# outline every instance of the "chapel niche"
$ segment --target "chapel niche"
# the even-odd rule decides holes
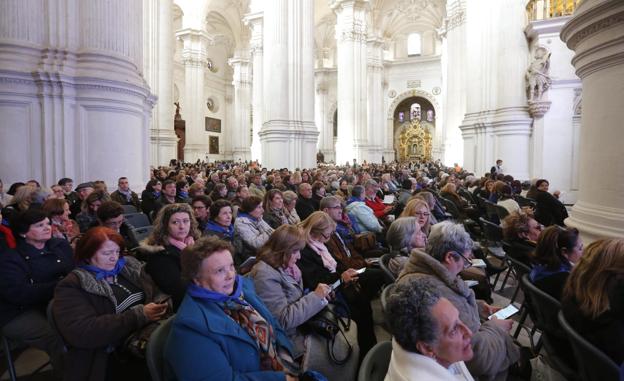
[[[434,107],[427,99],[420,97],[411,97],[402,101],[396,108],[394,112],[394,124],[393,129],[395,156],[400,162],[415,161],[430,161],[432,158],[432,138],[434,134],[436,115]]]

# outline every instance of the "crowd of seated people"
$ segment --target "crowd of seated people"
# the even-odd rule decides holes
[[[578,230],[562,227],[566,209],[548,189],[547,180],[537,180],[527,194],[533,204],[520,208],[519,183],[510,176],[486,174],[481,178],[437,163],[328,166],[292,171],[287,169],[267,170],[254,163],[222,163],[175,164],[153,170],[144,190],[132,191],[129,178],[120,177],[112,194],[103,181],[86,181],[73,188],[73,179],[62,178],[49,189],[32,180],[12,184],[6,194],[0,180],[0,328],[5,338],[44,350],[51,358],[55,376],[67,379],[148,379],[144,358],[123,359],[126,338],[168,314],[176,314],[166,352],[166,364],[179,379],[227,379],[233,375],[251,374],[257,379],[296,379],[302,372],[317,367],[332,375],[330,363],[301,368],[306,352],[304,323],[330,304],[345,304],[356,323],[360,362],[376,342],[371,305],[388,282],[374,259],[388,252],[401,253],[390,262],[399,284],[413,285],[396,291],[398,306],[409,306],[410,298],[426,299],[420,322],[405,322],[405,326],[421,330],[417,336],[399,338],[399,326],[388,325],[395,339],[391,372],[398,380],[408,361],[426,364],[432,372],[450,372],[468,379],[496,379],[510,373],[526,377],[527,352],[510,337],[511,320],[483,320],[498,309],[479,298],[490,301],[487,272],[471,265],[483,238],[465,222],[487,215],[477,197],[504,206],[511,214],[500,223],[509,254],[531,268],[530,281],[562,302],[572,324],[619,364],[623,361],[617,347],[607,342],[608,334],[621,332],[621,241],[587,247],[585,256]],[[126,221],[129,207],[145,215],[152,231],[139,243],[134,227]],[[462,333],[450,343],[457,350],[449,355],[438,345],[444,338],[446,325]],[[603,271],[602,289],[582,290],[592,271]],[[54,328],[45,313],[46,306],[53,300]],[[609,263],[600,263],[598,253],[612,252]],[[444,208],[450,200],[461,214],[457,216]],[[486,281],[471,289],[465,280]],[[264,338],[256,333],[260,326],[270,334]],[[224,338],[225,332],[235,332],[242,337]],[[341,284],[335,292],[329,286],[339,280]],[[423,288],[413,295],[406,288]],[[207,355],[220,361],[201,361]]]

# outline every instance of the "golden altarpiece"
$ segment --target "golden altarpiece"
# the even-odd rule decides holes
[[[431,123],[415,118],[400,125],[395,136],[395,148],[399,162],[416,161],[430,161],[432,158],[432,146]]]

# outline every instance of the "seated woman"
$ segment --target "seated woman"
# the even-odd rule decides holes
[[[442,296],[450,301],[459,311],[460,320],[473,332],[472,342],[474,354],[473,359],[467,362],[467,366],[473,376],[486,379],[501,377],[520,359],[520,351],[508,333],[512,326],[512,321],[493,319],[481,324],[479,316],[488,316],[497,311],[497,308],[490,306],[482,301],[478,303],[473,292],[458,275],[461,271],[470,267],[470,258],[474,244],[469,235],[464,229],[462,225],[447,221],[433,225],[426,248],[426,252],[419,250],[413,250],[408,262],[397,280],[399,284],[406,283],[413,279],[425,278],[432,282]]]
[[[568,216],[565,206],[554,196],[548,192],[549,186],[549,182],[544,179],[540,179],[535,183],[536,189],[534,196],[536,203],[535,217],[542,225],[549,226],[555,224],[560,226],[564,226],[564,221]]]
[[[603,239],[591,243],[587,247],[582,258],[569,275],[563,294],[562,308],[565,318],[576,331],[608,356],[618,365],[624,363],[624,303],[624,281],[622,276],[624,272],[624,239]]]
[[[474,355],[471,344],[472,332],[460,318],[460,314],[457,308],[439,292],[436,285],[424,278],[400,284],[390,292],[385,310],[386,320],[392,338],[392,353],[385,381],[423,380],[472,381],[473,379],[464,362],[471,360]]]
[[[264,213],[263,218],[273,229],[277,229],[280,226],[286,224],[290,224],[284,211],[284,201],[282,193],[279,189],[272,189],[266,192],[263,203]]]
[[[579,231],[575,228],[562,228],[558,226],[552,226],[545,229],[539,237],[536,248],[533,254],[532,258],[535,265],[529,275],[531,282],[537,287],[550,295],[557,300],[561,300],[562,291],[569,274],[572,269],[579,261],[583,253],[583,241],[579,235]]]
[[[133,257],[123,257],[124,241],[121,235],[106,227],[93,227],[77,243],[75,257],[78,267],[59,283],[54,294],[53,312],[55,323],[68,349],[66,355],[65,380],[93,380],[148,379],[148,371],[144,360],[129,356],[123,363],[118,355],[114,354],[127,337],[150,322],[158,320],[163,317],[169,307],[168,303],[153,303],[165,299],[166,295],[160,293],[148,275],[144,272],[142,264]]]
[[[9,192],[12,190],[15,192],[9,204],[4,206],[2,213],[5,219],[10,222],[13,215],[28,210],[33,202],[35,196],[37,192],[37,188],[33,186],[29,185],[22,185],[18,187],[14,190],[13,184]]]
[[[341,272],[338,271],[338,263],[328,250],[325,244],[328,242],[335,230],[336,224],[332,218],[324,212],[318,211],[313,213],[300,224],[306,241],[306,246],[301,251],[301,257],[296,264],[301,271],[304,287],[308,289],[315,289],[319,283],[330,285],[340,279],[342,283],[338,293],[344,297],[351,312],[351,318],[358,324],[358,341],[360,348],[360,358],[363,358],[366,353],[376,342],[373,326],[372,313],[370,301],[357,285],[359,275],[354,268],[349,268]]]
[[[512,190],[510,186],[502,182],[502,186],[497,186],[498,199],[497,204],[505,208],[508,212],[510,214],[514,212],[520,212],[521,209],[517,201],[514,200]]]
[[[257,250],[265,244],[274,230],[262,219],[264,211],[262,204],[262,199],[256,196],[250,196],[243,201],[239,211],[238,216],[234,224],[234,246],[236,247],[235,260],[237,266],[244,262],[248,258],[256,255]]]
[[[457,187],[454,183],[448,182],[440,191],[440,196],[445,198],[453,202],[459,211],[462,218],[470,217],[476,220],[479,217],[477,212],[471,207],[468,202],[461,197],[456,191]]]
[[[145,189],[142,193],[141,198],[141,209],[146,215],[150,216],[152,212],[158,208],[157,204],[161,196],[162,185],[161,180],[153,179],[148,181]]]
[[[392,248],[393,252],[399,252],[400,255],[393,257],[389,263],[389,270],[396,276],[398,276],[407,262],[410,254],[413,249],[417,249],[424,250],[427,242],[427,237],[422,230],[417,217],[401,217],[392,222],[386,234],[386,243]]]
[[[209,212],[210,213],[208,222],[204,234],[208,236],[216,236],[221,239],[225,240],[229,242],[233,242],[234,232],[234,226],[232,222],[232,217],[233,213],[231,203],[223,199],[215,201],[210,207]]]
[[[432,225],[434,224],[428,203],[424,199],[418,198],[411,198],[407,203],[405,208],[399,217],[416,217],[419,225],[424,234],[428,235]],[[431,195],[432,193],[426,192],[427,193]]]
[[[62,375],[62,361],[63,345],[57,334],[49,324],[45,313],[46,307],[52,298],[54,289],[58,282],[75,268],[71,250],[68,240],[51,237],[52,231],[48,217],[43,211],[32,209],[14,215],[11,222],[11,228],[17,240],[15,249],[8,250],[0,255],[0,328],[3,336],[10,340],[43,350],[49,355],[55,372],[58,376]]]
[[[80,233],[77,224],[69,218],[70,214],[70,207],[69,202],[65,199],[50,199],[45,201],[42,207],[42,211],[46,213],[50,219],[52,230],[52,236],[55,238],[61,238],[66,240],[71,243]]]
[[[111,201],[110,196],[106,193],[102,191],[93,191],[82,201],[81,212],[76,217],[76,222],[77,222],[81,233],[85,232],[91,227],[97,225],[97,210],[105,201]]]
[[[222,199],[227,200],[227,195],[228,191],[227,186],[223,183],[217,183],[214,187],[209,196],[213,202],[215,202]]]
[[[160,290],[172,296],[174,312],[178,308],[186,292],[186,283],[181,280],[180,253],[186,247],[193,244],[201,235],[197,228],[197,224],[189,204],[171,204],[165,206],[159,211],[154,223],[154,228],[150,235],[139,248],[140,252],[147,260],[146,271],[152,278]]]
[[[286,190],[288,191],[283,191],[282,195],[284,200],[284,213],[289,224],[293,225],[297,224],[301,222],[301,220],[296,210],[296,205],[298,197],[296,193],[291,190]]]
[[[440,221],[446,220],[447,216],[444,210],[435,197],[431,192],[427,191],[421,191],[414,195],[414,199],[421,199],[426,202],[428,207],[431,214],[429,217],[429,225],[433,225]],[[428,229],[427,232],[428,235]]]
[[[189,284],[186,296],[176,315],[165,349],[165,359],[179,380],[204,380],[208,381],[237,380],[297,380],[288,366],[291,358],[292,346],[285,333],[255,292],[252,280],[237,275],[232,257],[233,249],[232,244],[214,237],[203,237],[196,244],[183,251],[181,259],[183,276]]]
[[[538,222],[527,214],[520,212],[513,212],[503,220],[503,235],[505,240],[510,246],[508,255],[532,268],[532,264],[531,253],[535,250],[537,240],[542,232],[543,226]]]
[[[306,245],[302,233],[296,226],[288,225],[283,225],[274,232],[271,238],[259,251],[258,260],[248,275],[253,279],[257,294],[286,332],[289,338],[293,342],[294,358],[298,359],[305,354],[305,336],[299,328],[304,323],[323,309],[327,305],[331,289],[327,284],[319,283],[313,291],[306,294],[303,287],[301,272],[296,263],[300,257],[300,250]]]

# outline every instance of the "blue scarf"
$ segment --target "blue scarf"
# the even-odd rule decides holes
[[[187,199],[189,197],[189,193],[187,192],[180,191],[178,194],[179,197],[183,199]]]
[[[116,276],[121,272],[125,265],[126,261],[124,257],[120,257],[113,270],[105,270],[92,265],[82,264],[84,265],[77,266],[94,274],[97,280],[101,280],[107,277],[112,277]]]
[[[226,295],[218,292],[212,291],[192,283],[187,287],[187,293],[191,296],[200,299],[204,301],[217,303],[221,305],[227,305],[233,303],[245,306],[250,305],[244,300],[243,289],[243,280],[240,275],[236,275],[236,279],[234,288],[234,292],[230,295]]]
[[[158,198],[161,196],[161,192],[153,191],[152,193],[153,197],[157,199]]]
[[[564,261],[558,269],[554,270],[549,269],[544,265],[539,264],[534,266],[532,270],[529,275],[531,282],[535,282],[548,277],[555,274],[565,272],[571,272],[572,266],[568,261]]]
[[[238,217],[242,217],[247,218],[255,222],[258,222],[259,220],[259,219],[254,217],[247,213],[238,211]]]
[[[234,227],[231,225],[226,228],[212,220],[209,220],[207,224],[206,230],[216,232],[222,235],[230,240],[233,238]]]

